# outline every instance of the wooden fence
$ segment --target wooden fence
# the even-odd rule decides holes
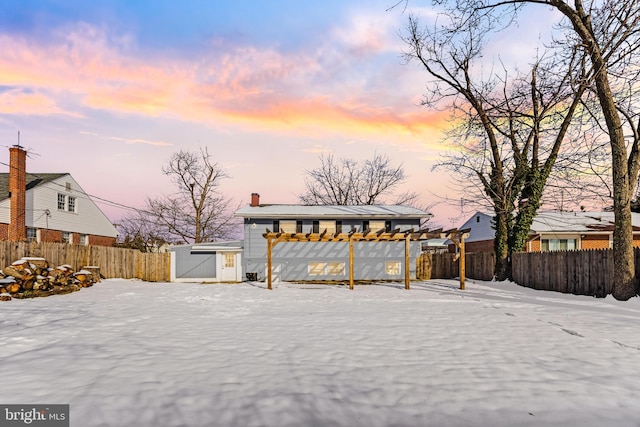
[[[417,278],[422,280],[454,278],[459,276],[459,262],[455,254],[446,253],[436,254],[424,252],[418,259],[417,266]],[[494,252],[479,252],[477,253],[468,253],[465,257],[465,274],[467,278],[491,281],[494,275],[495,257]]]
[[[79,270],[86,266],[99,266],[101,274],[107,278],[122,278],[127,279],[136,278],[151,282],[170,281],[170,253],[143,253],[133,249],[99,246],[74,245],[59,243],[16,242],[0,241],[0,269],[10,265],[15,261],[23,257],[39,257],[44,258],[53,266],[68,264],[75,270]]]
[[[613,272],[613,251],[609,249],[599,250],[563,251],[519,253],[513,255],[512,270],[513,280],[520,285],[540,290],[548,290],[579,295],[586,295],[604,297],[612,292]],[[636,277],[639,273],[640,248],[634,248],[636,271]]]

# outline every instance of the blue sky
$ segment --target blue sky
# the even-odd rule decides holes
[[[303,186],[304,170],[316,167],[321,153],[363,160],[378,152],[403,165],[409,178],[404,189],[421,193],[423,206],[440,202],[442,197],[459,198],[451,186],[453,178],[430,170],[447,145],[442,142],[442,132],[447,126],[447,112],[430,111],[418,105],[427,83],[416,64],[406,65],[401,56],[403,46],[399,35],[408,18],[402,6],[389,10],[395,0],[302,2],[296,1],[105,1],[0,1],[0,138],[4,147],[15,144],[20,130],[21,144],[32,151],[27,167],[30,172],[70,172],[88,193],[132,207],[143,207],[145,199],[174,191],[161,169],[171,154],[181,149],[194,150],[207,146],[215,161],[227,168],[232,178],[222,183],[221,189],[239,204],[248,202],[251,191],[260,193],[265,203],[294,203]],[[505,58],[516,58],[535,47],[502,35],[495,42]],[[431,209],[441,226],[459,225],[463,221],[457,207],[439,203]],[[102,204],[102,208],[114,222],[129,211]],[[414,2],[422,17],[434,16],[427,2]],[[8,159],[7,148],[0,161]]]

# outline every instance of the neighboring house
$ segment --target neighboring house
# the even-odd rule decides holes
[[[243,280],[241,263],[243,246],[243,241],[221,242],[205,243],[171,246],[167,248],[171,255],[171,282],[239,282]]]
[[[26,173],[26,151],[18,146],[10,147],[10,162],[9,173],[0,173],[0,240],[21,241],[25,240],[43,242],[65,242],[73,244],[112,246],[117,239],[117,230],[110,221],[73,178],[69,173]]]
[[[563,250],[592,249],[607,249],[612,247],[614,212],[538,212],[532,224],[526,246],[526,251],[531,252]],[[480,212],[476,212],[461,228],[471,230],[469,238],[465,240],[467,252],[476,252],[493,251],[495,231],[492,227],[492,215]],[[640,246],[640,213],[632,213],[632,220],[634,235],[634,245]],[[452,252],[455,248],[450,244],[449,248]]]
[[[419,230],[421,221],[433,216],[427,212],[407,206],[319,206],[260,204],[259,194],[253,193],[250,204],[238,210],[234,215],[244,218],[244,250],[242,259],[243,271],[247,277],[257,280],[265,280],[267,265],[267,240],[262,236],[267,230],[288,233],[334,233],[370,230],[374,232],[382,230]],[[274,245],[272,257],[272,275],[276,281],[332,280],[341,281],[349,279],[349,244],[345,242],[281,242]],[[374,242],[354,242],[354,280],[402,280],[404,276],[405,242],[386,241]],[[415,279],[415,261],[421,249],[421,242],[410,242],[410,276]]]

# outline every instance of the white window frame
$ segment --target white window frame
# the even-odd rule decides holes
[[[227,268],[234,268],[236,263],[235,254],[236,253],[229,252],[225,252],[224,255],[224,267]]]
[[[77,213],[77,198],[73,196],[67,196],[67,211],[75,213],[76,211]]]
[[[59,211],[63,211],[66,210],[66,205],[67,207],[66,200],[66,195],[62,194],[63,193],[58,193],[57,198],[57,208]]]
[[[64,232],[63,230],[62,235],[62,242],[65,243],[71,244],[73,239],[73,236],[71,232]]]
[[[27,227],[26,231],[26,235],[27,241],[31,242],[34,241],[39,241],[38,236],[39,233],[37,228],[31,227]],[[29,235],[31,231],[33,232],[33,236],[29,236]]]
[[[89,239],[87,234],[81,234],[80,237],[80,244],[85,246],[89,244]]]

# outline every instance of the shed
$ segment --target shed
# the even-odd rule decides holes
[[[230,242],[214,242],[182,245],[169,247],[168,250],[171,254],[171,282],[220,282],[233,283],[242,281],[242,263],[243,241],[232,241]]]

